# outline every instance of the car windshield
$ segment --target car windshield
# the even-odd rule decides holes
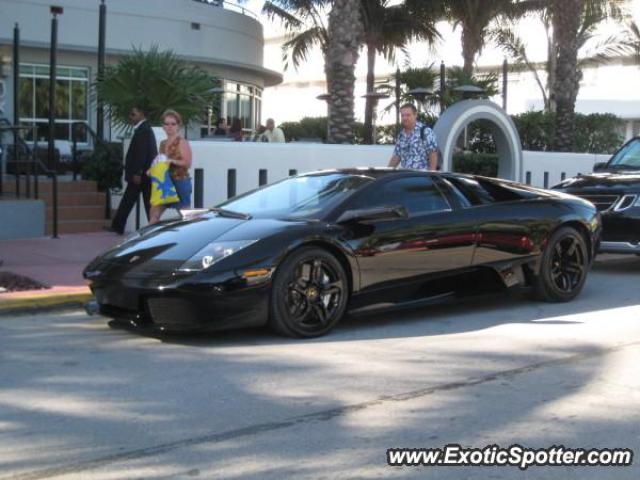
[[[304,218],[309,219],[320,218],[327,209],[333,207],[374,179],[369,176],[340,173],[327,173],[325,174],[314,174],[292,177],[232,199],[217,206],[220,208],[250,215],[257,218]]]
[[[608,163],[607,168],[620,169],[640,169],[640,139],[636,139],[627,144],[620,150],[616,154]]]

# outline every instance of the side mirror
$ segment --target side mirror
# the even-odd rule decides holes
[[[384,220],[392,220],[402,218],[408,218],[408,214],[405,208],[399,205],[397,206],[385,206],[363,209],[346,210],[338,219],[336,223],[342,223],[363,221]]]
[[[593,168],[593,172],[599,172],[606,171],[607,162],[597,162],[599,163],[595,163]]]

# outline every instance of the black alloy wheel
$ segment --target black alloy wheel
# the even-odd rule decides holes
[[[553,302],[563,302],[570,301],[578,295],[584,286],[590,264],[588,251],[584,237],[572,227],[562,227],[552,235],[542,256],[540,273],[535,282],[536,296],[543,300]]]
[[[325,334],[338,323],[345,311],[349,292],[347,276],[340,262],[328,252],[320,248],[308,247],[295,252],[283,262],[276,274],[272,291],[270,309],[270,324],[277,333],[292,337],[313,337]]]

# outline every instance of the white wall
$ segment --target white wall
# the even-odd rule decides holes
[[[393,145],[336,145],[295,143],[281,144],[219,142],[202,141],[190,141],[193,153],[192,178],[196,169],[204,169],[204,191],[203,206],[210,207],[227,199],[227,173],[229,169],[236,169],[236,194],[241,194],[259,186],[259,171],[263,169],[267,170],[268,184],[289,176],[289,170],[295,169],[299,173],[324,169],[354,167],[386,166],[393,151]],[[609,155],[603,155],[524,151],[523,156],[523,179],[531,171],[531,185],[544,187],[544,174],[548,171],[548,186],[551,187],[560,182],[562,173],[568,178],[577,174],[591,172],[595,163],[608,160]],[[132,211],[127,226],[127,232],[135,229],[135,218]],[[141,211],[142,226],[146,225],[145,212]],[[164,137],[157,128],[156,133],[158,141]],[[114,197],[114,208],[119,201],[119,197]],[[176,215],[173,211],[165,216]]]

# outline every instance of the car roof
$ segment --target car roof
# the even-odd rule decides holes
[[[322,175],[335,174],[360,175],[370,176],[376,178],[401,174],[411,173],[416,174],[422,174],[427,173],[432,174],[441,172],[434,172],[406,169],[400,169],[388,167],[353,167],[349,168],[342,168],[330,169],[308,172],[303,173],[298,176]]]
[[[340,168],[312,171],[299,174],[298,177],[337,174],[369,176],[377,180],[385,177],[396,176],[403,176],[409,174],[424,174],[441,176],[446,177],[451,177],[476,178],[476,176],[468,174],[455,172],[449,172],[433,171],[384,167],[351,167],[349,168]],[[487,180],[497,180],[488,178]]]

